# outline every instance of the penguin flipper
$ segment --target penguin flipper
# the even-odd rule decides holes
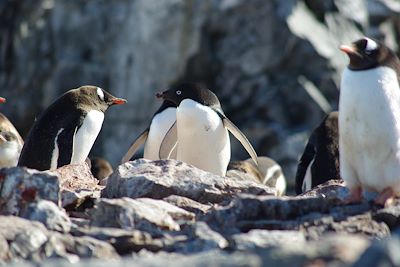
[[[309,139],[304,151],[299,161],[299,162],[296,174],[295,183],[295,188],[296,194],[300,194],[303,193],[302,186],[303,188],[303,184],[307,170],[309,166],[314,158],[315,154],[316,153],[314,148],[315,146],[315,136],[316,135],[312,134]]]
[[[64,129],[59,135],[57,139],[57,143],[59,152],[58,151],[59,155],[57,162],[57,168],[61,167],[62,166],[70,164],[71,162],[73,151],[73,144],[77,130],[79,129],[80,125],[77,127],[72,127],[64,128]]]
[[[130,160],[135,153],[146,141],[148,137],[149,132],[149,128],[148,128],[140,134],[139,137],[137,137],[130,147],[126,153],[122,158],[120,164],[122,164]]]
[[[160,146],[159,154],[159,158],[162,159],[169,159],[171,155],[177,144],[177,125],[176,120],[175,122],[168,131],[164,137]]]
[[[253,147],[247,138],[239,128],[225,116],[221,114],[219,112],[220,116],[222,115],[222,120],[225,128],[229,130],[234,136],[236,139],[240,141],[240,142],[249,154],[253,160],[257,167],[258,165],[258,157]]]

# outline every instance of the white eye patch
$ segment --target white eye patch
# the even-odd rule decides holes
[[[97,93],[99,97],[103,102],[104,100],[104,93],[102,89],[98,87],[97,88]]]
[[[378,44],[373,40],[368,38],[363,38],[366,40],[366,44],[365,51],[367,53],[369,53],[378,48]]]
[[[182,92],[179,90],[177,90],[176,93],[177,95],[181,95]]]

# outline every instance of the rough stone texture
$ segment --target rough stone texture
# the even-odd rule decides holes
[[[160,229],[169,230],[180,230],[179,220],[190,221],[194,219],[194,214],[181,209],[161,200],[148,199],[144,198],[138,199],[123,198],[119,199],[99,199],[96,203],[95,208],[91,210],[91,220],[93,226],[106,227],[114,227],[126,229],[136,229],[149,232],[156,236],[160,231]],[[109,218],[115,218],[112,220]]]
[[[201,203],[216,203],[230,199],[237,193],[250,193],[260,195],[274,195],[273,189],[254,182],[239,179],[220,177],[193,167],[185,163],[173,160],[162,160],[153,162],[149,160],[141,159],[132,162],[128,162],[119,166],[109,178],[106,187],[102,192],[102,196],[110,198],[125,197],[130,197],[134,198],[141,197],[149,197],[158,199],[173,195],[177,195],[190,198]]]
[[[57,205],[52,202],[45,200],[38,200],[40,201],[29,204],[26,210],[24,210],[20,216],[29,220],[38,221],[42,223],[50,230],[58,231],[63,232],[69,232],[71,228],[71,222],[68,216],[65,211],[60,209]]]
[[[202,204],[193,200],[189,198],[184,197],[180,196],[172,195],[162,199],[167,202],[183,209],[196,214],[203,214],[207,212],[211,207],[211,205],[208,205]]]
[[[232,235],[232,238],[235,244],[235,247],[239,250],[250,250],[259,247],[284,246],[289,246],[293,244],[300,245],[305,245],[306,240],[304,234],[298,231],[273,231],[265,230],[255,229],[245,233]]]
[[[17,167],[0,169],[0,214],[7,215],[17,215],[31,203],[41,199],[48,200],[53,202],[58,205],[60,204],[60,185],[58,176],[55,173],[46,171],[42,172],[25,168]]]

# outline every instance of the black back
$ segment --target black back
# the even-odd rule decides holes
[[[314,161],[311,167],[312,183],[312,188],[327,181],[333,179],[340,179],[339,158],[339,146],[338,117],[338,112],[331,112],[313,132],[312,132],[302,156],[300,159],[296,175],[295,190],[297,194],[302,194],[302,186],[308,166],[314,159]]]
[[[97,93],[97,87],[91,86],[82,86],[82,87],[68,91],[49,106],[39,117],[30,130],[23,146],[19,160],[18,166],[24,166],[40,170],[48,170],[51,165],[51,159],[54,148],[54,141],[61,128],[65,129],[58,135],[57,141],[59,150],[58,167],[69,164],[72,156],[73,140],[73,136],[82,124],[85,117],[88,112],[93,109],[104,112],[111,105],[116,98],[107,92],[103,90],[104,95],[104,99],[100,99]]]

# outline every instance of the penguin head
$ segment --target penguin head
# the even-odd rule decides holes
[[[115,97],[103,89],[95,86],[91,86],[85,85],[87,86],[82,86],[76,89],[71,90],[66,93],[66,95],[69,95],[74,103],[78,106],[87,106],[92,109],[96,109],[103,112],[107,110],[109,106],[125,104],[127,101],[124,99]]]
[[[354,42],[350,45],[344,45],[340,46],[340,50],[346,53],[350,60],[348,67],[352,70],[364,70],[374,68],[387,62],[391,60],[391,58],[396,57],[393,51],[380,42],[365,37]]]
[[[172,88],[161,93],[157,93],[157,98],[160,98],[166,101],[172,102],[174,105],[179,106],[181,102],[185,99],[191,99],[203,105],[211,107],[220,107],[220,103],[217,97],[213,92],[208,89],[197,83],[188,82],[184,82],[177,85],[172,87]]]

